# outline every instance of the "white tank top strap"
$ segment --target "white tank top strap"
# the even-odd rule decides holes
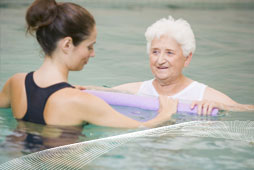
[[[199,101],[203,99],[204,93],[207,86],[205,84],[197,82],[198,81],[195,81],[193,82],[188,86],[184,89],[178,93],[172,96],[171,97],[183,100],[199,100]]]
[[[193,81],[193,82],[181,91],[178,93],[174,95],[170,96],[170,97],[179,99],[184,100],[202,100],[204,95],[205,90],[207,86],[207,85],[200,83],[196,81]],[[159,96],[159,95],[154,87],[152,83],[154,79],[152,79],[150,80],[144,81],[141,85],[137,93],[137,95],[146,96]]]
[[[154,79],[152,79],[150,80],[144,81],[141,85],[137,93],[137,95],[144,96],[159,96],[159,95],[154,87],[152,83]]]

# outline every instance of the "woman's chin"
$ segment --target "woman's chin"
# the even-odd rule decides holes
[[[156,77],[155,75],[156,79],[161,80],[165,80],[169,78],[169,76],[167,75],[156,75]]]
[[[83,64],[82,66],[70,69],[70,71],[79,71],[83,70],[84,66]]]
[[[84,66],[83,64],[83,66],[77,69],[77,71],[79,71],[83,70]]]

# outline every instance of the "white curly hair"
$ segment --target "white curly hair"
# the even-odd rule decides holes
[[[196,47],[195,37],[190,25],[186,20],[181,19],[181,18],[176,20],[171,16],[169,16],[168,19],[164,18],[160,19],[146,29],[145,35],[147,42],[147,49],[148,55],[150,50],[152,41],[155,37],[159,38],[163,35],[166,35],[171,37],[175,39],[180,45],[182,49],[183,53],[183,54],[186,58],[190,53],[194,54]]]

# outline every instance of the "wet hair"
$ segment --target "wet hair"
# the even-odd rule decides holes
[[[145,35],[147,42],[147,51],[149,55],[149,52],[151,47],[151,43],[154,38],[159,38],[163,35],[169,36],[175,39],[180,46],[181,46],[183,53],[183,54],[186,58],[192,51],[192,55],[194,53],[196,48],[196,44],[194,34],[189,23],[185,20],[181,19],[174,20],[173,16],[169,16],[168,19],[164,18],[161,19],[157,21],[146,29]]]
[[[63,38],[67,37],[71,37],[73,42],[74,46],[76,46],[82,41],[89,37],[95,25],[95,21],[92,15],[84,8],[76,4],[72,3],[58,3],[54,0],[35,0],[28,9],[26,15],[27,28],[27,32],[31,33],[31,34],[35,33],[37,40],[45,53],[45,54],[50,56],[55,49],[58,41]]]

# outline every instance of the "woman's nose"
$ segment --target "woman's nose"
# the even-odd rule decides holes
[[[90,57],[95,57],[95,50],[94,50],[90,53]]]
[[[164,53],[161,53],[158,58],[157,62],[159,63],[157,64],[163,64],[165,61],[165,57]]]

